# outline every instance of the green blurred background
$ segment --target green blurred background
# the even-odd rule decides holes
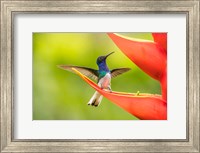
[[[67,71],[58,68],[57,65],[63,64],[70,65],[84,66],[97,69],[96,60],[98,56],[105,55],[113,51],[116,51],[107,60],[107,64],[110,69],[122,67],[130,67],[132,70],[117,77],[112,80],[112,91],[119,91],[136,93],[138,90],[141,93],[153,93],[160,94],[160,87],[159,83],[150,77],[141,70],[125,56],[111,40],[106,33],[33,33],[33,120],[134,120],[138,119],[117,106],[105,98],[104,97],[99,107],[88,106],[87,104],[95,91],[77,75]],[[152,40],[152,37],[150,33],[119,33],[119,34],[136,38]]]

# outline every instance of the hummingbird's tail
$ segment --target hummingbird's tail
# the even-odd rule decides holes
[[[88,103],[88,105],[97,106],[95,107],[99,106],[102,100],[103,96],[96,91]]]

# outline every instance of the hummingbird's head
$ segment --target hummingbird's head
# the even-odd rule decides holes
[[[109,56],[115,52],[112,52],[107,55],[105,56],[100,56],[98,57],[96,62],[97,62],[98,65],[103,62],[105,62],[105,61],[107,58]]]

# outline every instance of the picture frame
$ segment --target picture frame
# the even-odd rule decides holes
[[[1,152],[199,152],[199,92],[199,80],[200,76],[199,69],[199,15],[199,0],[191,1],[180,1],[176,0],[170,1],[156,1],[152,0],[142,1],[133,0],[127,1],[92,1],[88,0],[84,1],[67,1],[51,0],[47,1],[43,0],[42,1],[28,0],[21,1],[1,0],[1,143]],[[14,121],[13,123],[14,116],[13,112],[14,106],[14,90],[15,80],[13,75],[15,70],[13,68],[14,61],[13,44],[13,39],[14,35],[13,31],[14,21],[13,23],[14,15],[20,13],[24,14],[28,13],[38,14],[47,13],[115,13],[160,14],[166,13],[173,14],[186,14],[187,18],[187,32],[186,36],[187,42],[186,41],[187,55],[187,83],[186,81],[187,89],[187,105],[186,126],[187,138],[184,140],[179,139],[167,140],[158,140],[154,139],[140,140],[135,139],[135,140],[100,139],[86,140],[78,139],[72,140],[48,139],[26,139],[22,140],[14,139],[13,135],[14,133]]]

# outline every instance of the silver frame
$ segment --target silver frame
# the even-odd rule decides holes
[[[43,0],[38,1],[34,0],[0,0],[1,4],[1,53],[0,51],[1,59],[1,76],[0,74],[1,86],[1,103],[0,122],[1,120],[0,134],[1,152],[71,152],[200,152],[199,141],[199,94],[200,84],[199,80],[200,76],[199,57],[200,52],[199,47],[199,24],[200,26],[199,18],[200,10],[199,8],[200,0],[186,0],[182,1],[176,0],[163,1],[149,0],[142,1],[136,0],[128,0],[124,1],[120,0],[107,1],[91,0],[79,1],[67,0],[63,1],[57,0],[51,0],[47,1]],[[177,14],[182,13],[187,15],[187,83],[187,132],[187,139],[183,140],[106,140],[98,140],[100,139],[92,140],[43,140],[44,139],[36,140],[17,140],[13,138],[13,110],[14,94],[13,57],[13,18],[16,13],[129,13],[157,13],[159,14],[164,13]]]

